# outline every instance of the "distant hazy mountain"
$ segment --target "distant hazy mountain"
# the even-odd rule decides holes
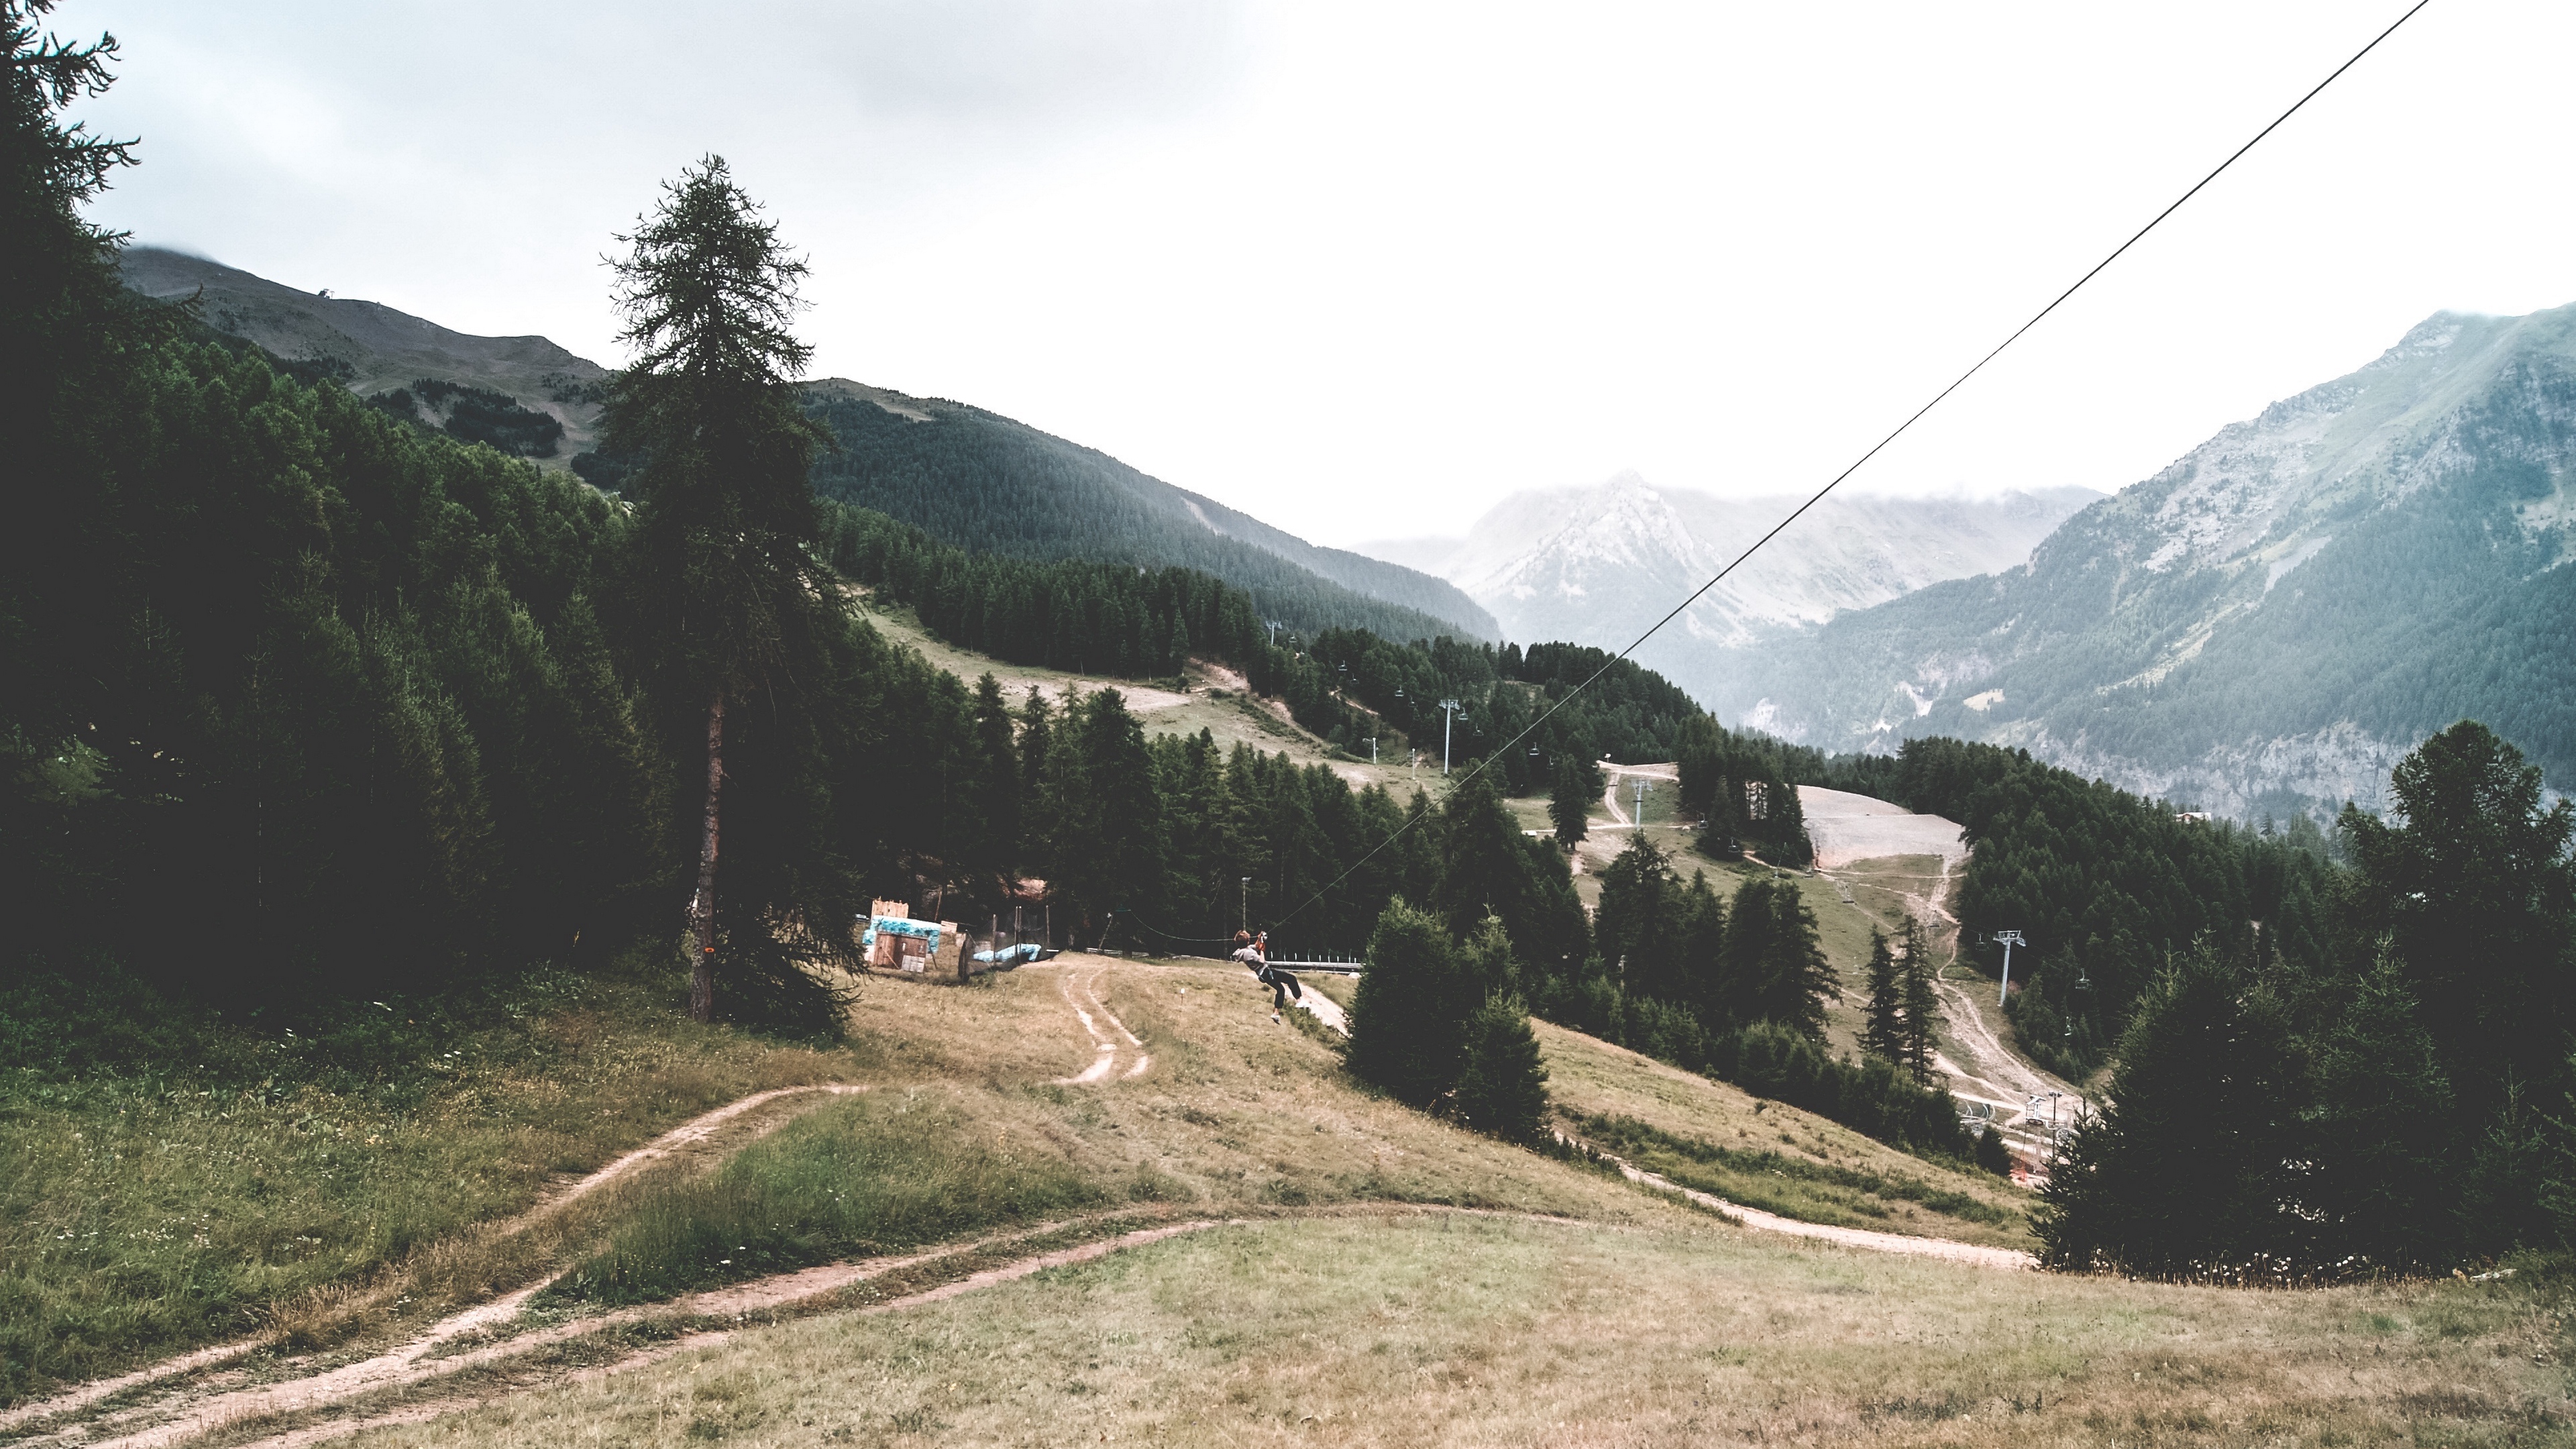
[[[1608,647],[1624,645],[1796,507],[1789,497],[1727,499],[1692,491],[1655,488],[1631,471],[1595,487],[1529,492],[1506,499],[1479,519],[1463,539],[1418,538],[1360,545],[1361,552],[1445,576],[1491,610],[1513,639],[1562,639]],[[1738,646],[1907,594],[1928,584],[2017,564],[2062,520],[2101,494],[2064,488],[1988,499],[1895,498],[1836,494],[1809,512],[1649,646],[1658,668],[1686,673],[1715,647]]]
[[[2027,567],[1932,586],[1792,638],[1741,650],[1690,681],[1725,714],[1830,748],[1886,748],[1905,735],[1948,734],[2015,744],[2089,775],[2228,813],[2379,797],[2390,764],[2427,734],[2464,716],[2481,718],[2542,763],[2556,789],[2576,781],[2576,567],[2576,505],[2567,476],[2576,448],[2576,306],[2513,319],[2437,313],[2372,364],[2231,425],[2160,473],[2080,512],[2040,546]]]
[[[845,452],[821,460],[815,482],[822,493],[892,514],[964,548],[1043,558],[1079,557],[1206,569],[1248,589],[1263,608],[1301,628],[1358,624],[1399,639],[1446,633],[1493,639],[1498,632],[1492,616],[1446,581],[1359,555],[1318,547],[1204,497],[1146,476],[1112,458],[970,406],[830,378],[807,389],[812,407],[843,432]],[[555,419],[563,432],[528,450],[545,466],[566,467],[595,444],[600,409],[587,388],[609,372],[540,336],[476,338],[373,302],[303,292],[203,258],[158,248],[134,247],[123,254],[123,280],[139,293],[175,302],[193,298],[206,325],[257,344],[309,376],[333,379],[362,395],[404,393],[394,412],[466,436],[502,437],[511,421],[473,413],[449,425],[482,389],[490,406],[533,423],[519,408]]]

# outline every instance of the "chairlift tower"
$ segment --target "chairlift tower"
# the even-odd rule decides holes
[[[1464,710],[1461,702],[1453,698],[1443,698],[1440,702],[1444,717],[1443,776],[1447,776],[1450,771],[1451,735],[1453,718]]]
[[[1999,1008],[2004,1006],[2008,997],[2010,957],[2014,945],[2028,945],[2022,933],[2018,929],[1995,932],[1991,939],[2004,947],[2004,954],[1998,1001]]]
[[[1632,823],[1639,832],[1644,830],[1643,809],[1643,801],[1650,790],[1650,782],[1642,776],[1633,780],[1634,794],[1634,807],[1632,815]]]

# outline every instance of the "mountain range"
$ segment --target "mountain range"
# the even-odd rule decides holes
[[[2437,313],[2372,363],[2229,426],[2155,476],[2107,497],[2073,486],[1983,499],[1829,497],[1639,653],[1730,721],[1830,750],[1885,751],[1922,734],[1991,740],[2161,798],[2235,815],[2380,799],[2390,765],[2425,734],[2469,715],[2518,743],[2562,790],[2576,771],[2576,505],[2566,475],[2576,444],[2576,306],[2511,318]],[[1791,498],[1721,499],[1621,475],[1598,485],[1507,498],[1462,536],[1324,549],[1089,449],[969,405],[828,378],[807,386],[806,402],[843,443],[815,471],[819,493],[891,514],[972,551],[1197,567],[1246,587],[1266,615],[1298,630],[1353,623],[1399,639],[1443,633],[1622,646],[1795,506]],[[616,485],[615,462],[596,452],[602,368],[538,336],[476,338],[371,302],[303,292],[185,253],[134,247],[123,258],[127,284],[158,299],[190,300],[208,328],[259,345],[307,380],[334,381],[399,415]]]
[[[1522,492],[1489,509],[1463,537],[1395,540],[1358,545],[1360,551],[1445,577],[1493,612],[1510,638],[1570,641],[1612,648],[1624,646],[1796,508],[1801,499],[1784,496],[1728,498],[1690,490],[1660,489],[1628,470],[1594,487]],[[1928,584],[2019,564],[2054,526],[2102,494],[2072,487],[1989,498],[1900,498],[1840,493],[1830,496],[1698,601],[1655,646],[1662,657],[1703,655],[1709,647],[1741,646],[1907,594]]]
[[[2227,427],[2157,474],[2075,513],[2017,567],[1937,584],[1806,630],[1712,654],[1686,681],[1725,716],[1831,749],[1888,749],[1907,736],[1938,734],[2000,742],[2131,789],[2232,815],[2381,799],[2389,767],[2420,739],[2464,716],[2482,720],[2525,751],[2561,791],[2576,777],[2576,567],[2576,506],[2567,475],[2576,450],[2576,306],[2513,317],[2434,314],[2370,364]]]
[[[838,432],[843,446],[819,460],[814,481],[823,496],[885,512],[970,550],[1042,559],[1071,558],[1202,569],[1245,588],[1267,615],[1299,630],[1358,625],[1399,640],[1448,634],[1493,640],[1497,621],[1443,579],[1360,555],[1316,546],[1211,499],[1146,475],[1107,455],[969,405],[830,378],[806,384],[806,406]],[[121,256],[127,287],[160,300],[190,303],[207,328],[258,345],[308,381],[334,381],[408,419],[616,486],[620,467],[596,452],[601,412],[596,387],[610,372],[540,336],[482,337],[460,333],[378,303],[301,291],[202,257],[162,248],[132,247]]]

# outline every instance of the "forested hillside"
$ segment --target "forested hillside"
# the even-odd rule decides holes
[[[962,403],[913,398],[833,380],[809,386],[809,406],[840,443],[817,462],[816,488],[824,497],[884,513],[973,552],[1046,560],[1069,558],[1202,569],[1247,590],[1266,615],[1308,631],[1331,626],[1365,627],[1393,639],[1427,638],[1448,632],[1489,639],[1499,632],[1491,616],[1451,585],[1427,575],[1342,551],[1314,547],[1234,510],[1146,475],[1106,455]]]
[[[127,288],[161,301],[187,304],[206,328],[261,346],[306,382],[334,380],[363,396],[405,394],[397,413],[408,416],[422,403],[433,411],[424,421],[436,428],[454,417],[453,399],[421,394],[462,388],[481,392],[484,411],[512,410],[554,420],[561,447],[514,448],[503,437],[459,435],[547,459],[557,469],[596,442],[599,405],[591,390],[608,371],[540,336],[482,337],[463,334],[371,301],[306,293],[214,261],[169,249],[137,246],[119,253],[119,278]]]
[[[2096,1069],[2130,1022],[2136,1002],[2170,959],[2203,943],[2262,968],[2314,973],[2328,968],[2337,947],[2340,883],[2323,834],[2303,815],[2285,830],[2178,816],[2171,807],[2035,760],[2026,752],[1941,738],[1906,742],[1886,793],[1911,809],[1956,819],[1973,849],[1957,899],[1964,955],[1991,974],[2001,968],[2001,950],[1975,944],[2000,931],[2019,930],[2028,943],[2013,956],[2015,991],[2008,1009],[2024,1050],[2044,1064],[2077,1079]]]
[[[1100,454],[970,407],[829,379],[803,385],[803,397],[842,445],[818,456],[813,483],[824,496],[890,514],[973,552],[1045,562],[1068,559],[1209,571],[1250,592],[1261,617],[1306,630],[1359,625],[1402,640],[1455,632],[1487,639],[1497,632],[1490,614],[1437,578],[1339,550],[1316,547],[1230,508],[1155,480]],[[148,297],[187,305],[206,328],[264,349],[276,367],[306,384],[339,383],[407,422],[572,471],[605,490],[630,491],[640,459],[602,446],[601,416],[612,373],[538,336],[476,338],[373,302],[303,292],[200,257],[145,246],[118,255],[122,284]]]

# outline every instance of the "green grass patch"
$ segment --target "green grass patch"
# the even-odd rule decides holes
[[[922,1244],[1001,1224],[1027,1224],[1051,1213],[1099,1205],[1119,1196],[1158,1200],[1172,1189],[1146,1171],[1112,1190],[1089,1179],[1040,1133],[1002,1129],[953,1098],[933,1093],[888,1093],[847,1099],[801,1117],[706,1176],[645,1198],[610,1232],[606,1246],[581,1262],[543,1296],[607,1304],[655,1301],[697,1288]]]
[[[0,1404],[216,1341],[274,1329],[295,1347],[317,1347],[389,1313],[408,1320],[527,1281],[551,1246],[541,1235],[466,1245],[464,1229],[527,1208],[560,1174],[587,1171],[677,1122],[755,1090],[864,1073],[863,1051],[785,1048],[728,1028],[693,1026],[682,1013],[685,978],[655,960],[593,976],[546,971],[436,997],[312,1003],[290,1016],[279,1007],[221,1015],[192,1002],[37,981],[0,991],[0,1201]]]
[[[1578,1127],[1593,1144],[1673,1181],[1748,1206],[1801,1220],[1837,1225],[1885,1228],[1895,1226],[1895,1204],[1911,1204],[1929,1212],[1985,1227],[2026,1230],[2026,1216],[1908,1175],[1842,1167],[1764,1150],[1727,1148],[1698,1138],[1674,1135],[1627,1116],[1592,1115],[1578,1119]]]

